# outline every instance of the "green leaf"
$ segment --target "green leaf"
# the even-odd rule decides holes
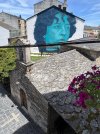
[[[0,79],[2,79],[9,76],[10,71],[14,69],[16,64],[15,63],[16,57],[15,50],[11,48],[3,48],[5,49],[0,48]]]

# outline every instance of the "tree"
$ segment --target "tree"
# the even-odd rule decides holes
[[[1,81],[5,80],[3,79],[9,77],[9,75],[10,71],[11,71],[15,68],[16,64],[15,65],[16,57],[15,50],[11,48],[0,48],[0,81]]]

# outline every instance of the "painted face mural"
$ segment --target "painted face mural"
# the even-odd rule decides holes
[[[37,17],[37,20],[35,25],[34,36],[36,40],[36,42],[38,46],[42,44],[46,45],[46,47],[39,48],[39,50],[43,52],[43,51],[48,52],[55,52],[59,51],[59,50],[61,46],[57,45],[58,46],[49,46],[47,45],[52,44],[64,42],[68,41],[69,38],[74,34],[75,30],[76,30],[74,25],[75,23],[75,17],[74,20],[71,16],[71,18],[67,15],[59,11],[55,10],[50,10],[43,14],[39,14],[41,15]],[[73,28],[72,26],[73,24]],[[74,21],[74,24],[73,23]]]
[[[46,35],[45,36],[45,40],[46,44],[51,44],[59,42],[66,42],[68,40],[70,33],[70,25],[67,19],[67,16],[63,16],[61,13],[57,13],[59,14],[56,14],[52,24],[51,25],[47,27]]]

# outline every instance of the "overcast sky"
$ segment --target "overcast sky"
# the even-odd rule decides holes
[[[67,0],[68,2],[68,6],[67,11],[69,12],[73,12],[73,14],[83,19],[85,19],[85,24],[87,25],[96,26],[100,25],[100,0]],[[33,15],[34,14],[33,5],[33,4],[43,0],[0,0],[0,13],[2,10],[8,13],[10,13],[14,15],[19,15],[21,14],[24,19],[25,19]],[[62,1],[64,0],[60,0],[58,1]]]

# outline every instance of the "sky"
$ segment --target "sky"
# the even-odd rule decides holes
[[[95,26],[99,26],[100,24],[100,0],[67,0],[68,2],[67,1],[68,8],[67,6],[67,11],[72,13],[77,16],[85,20],[85,25]],[[26,19],[34,15],[34,10],[33,5],[38,2],[43,1],[41,0],[0,0],[0,12],[4,11],[5,12],[15,15],[19,16],[20,14],[22,17],[22,18]],[[62,0],[58,0],[62,2],[64,1]]]

